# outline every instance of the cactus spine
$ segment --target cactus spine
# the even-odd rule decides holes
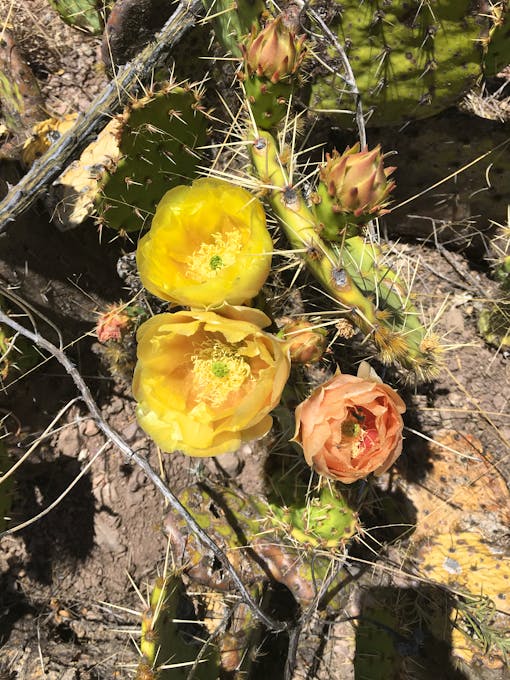
[[[414,373],[420,379],[429,379],[437,368],[437,341],[428,338],[403,283],[395,272],[380,263],[380,249],[359,236],[347,238],[339,245],[325,243],[320,234],[323,228],[306,204],[300,193],[289,184],[284,164],[280,158],[275,140],[269,132],[259,131],[258,136],[251,140],[251,152],[253,165],[267,192],[267,197],[292,247],[304,253],[303,257],[310,270],[330,296],[346,309],[351,320],[361,331],[372,338],[379,350],[381,360],[385,363],[397,362]]]
[[[96,202],[100,222],[104,222],[108,227],[126,232],[140,231],[151,218],[157,204],[167,190],[192,179],[200,162],[200,155],[195,149],[206,142],[207,118],[201,104],[202,93],[198,87],[188,86],[178,86],[171,80],[159,84],[142,99],[133,101],[122,114],[121,125],[118,135],[120,156],[104,174],[101,181],[101,193]]]

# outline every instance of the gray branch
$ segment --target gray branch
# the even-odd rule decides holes
[[[132,94],[140,88],[151,72],[188,29],[195,24],[199,10],[202,6],[201,0],[182,0],[155,39],[129,63],[121,67],[116,76],[95,99],[86,113],[79,116],[73,127],[61,136],[40,159],[36,161],[19,183],[11,188],[7,195],[0,203],[0,233],[4,232],[10,223],[29,208],[52,181],[62,173],[69,161],[74,159],[83,149],[90,138],[101,130],[116,112],[125,105]]]

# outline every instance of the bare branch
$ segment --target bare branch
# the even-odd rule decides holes
[[[304,8],[306,12],[320,27],[329,41],[334,45],[342,62],[344,70],[344,81],[349,88],[355,100],[355,117],[361,149],[365,147],[367,143],[365,124],[362,106],[361,95],[357,86],[351,66],[345,51],[342,45],[317,12],[309,6],[308,1],[298,3]]]

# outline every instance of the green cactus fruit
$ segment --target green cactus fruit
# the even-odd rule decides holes
[[[155,91],[131,103],[122,116],[118,140],[120,156],[111,169],[102,175],[100,193],[95,201],[100,223],[122,232],[140,231],[147,226],[161,197],[172,187],[192,180],[201,162],[200,152],[196,149],[205,143],[207,136],[207,118],[201,107],[201,92],[190,86],[177,86],[172,82],[159,83]]]
[[[158,578],[151,592],[149,606],[142,614],[140,650],[142,657],[135,676],[136,680],[187,680],[193,664],[202,647],[201,643],[191,644],[182,637],[175,620],[178,616],[179,601],[184,595],[182,580],[176,575],[171,575],[164,578]],[[217,680],[219,660],[215,648],[209,646],[196,667],[193,676],[197,680]]]
[[[324,225],[321,235],[327,240],[342,241],[346,237],[357,235],[358,230],[356,225],[366,224],[370,219],[381,216],[388,212],[389,195],[395,187],[395,183],[387,178],[397,169],[393,167],[384,168],[383,157],[379,146],[370,151],[366,147],[362,152],[358,142],[352,148],[348,147],[342,155],[336,151],[326,155],[326,162],[320,167],[319,174],[320,181],[315,199],[315,210],[318,218]]]
[[[4,476],[10,468],[10,462],[8,452],[4,441],[0,439],[0,532],[4,531],[7,527],[9,519],[9,514],[12,502],[13,488],[13,477],[11,476],[4,480]]]
[[[345,48],[361,98],[364,112],[370,125],[397,125],[409,120],[429,117],[454,104],[467,92],[481,75],[482,53],[481,39],[488,34],[489,27],[487,18],[473,10],[473,0],[412,0],[364,1],[355,0],[335,1],[331,8],[334,17],[328,25]],[[353,109],[353,100],[343,80],[342,67],[334,49],[321,42],[316,48],[319,58],[326,66],[315,66],[312,75],[310,106],[314,112],[324,112],[352,126],[353,116],[344,112],[346,108]]]
[[[358,527],[356,515],[342,495],[331,487],[324,487],[317,496],[309,499],[307,503],[302,502],[288,507],[281,508],[274,504],[269,504],[275,518],[275,526],[286,526],[290,537],[305,547],[328,549],[338,549],[354,536]]]
[[[253,26],[258,24],[258,19],[265,10],[265,5],[263,0],[223,0],[202,0],[209,16],[214,17],[213,22],[215,36],[221,45],[234,57],[240,57],[242,53],[241,44],[242,38],[250,32]]]
[[[58,13],[63,21],[67,24],[73,27],[87,32],[93,35],[97,35],[101,34],[104,26],[103,18],[106,4],[103,0],[49,0],[50,4]]]
[[[261,129],[270,129],[279,123],[286,115],[288,103],[298,71],[306,52],[303,36],[298,36],[284,24],[281,15],[274,19],[270,20],[261,31],[254,27],[242,46],[245,67],[244,86],[255,122]]]

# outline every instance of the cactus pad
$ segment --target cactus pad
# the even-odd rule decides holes
[[[482,50],[479,41],[482,35],[484,21],[473,12],[471,0],[439,0],[402,2],[397,0],[382,3],[374,1],[344,0],[336,3],[336,15],[330,26],[347,53],[362,100],[364,111],[371,125],[396,125],[408,120],[428,117],[456,103],[481,74]],[[337,71],[332,73],[324,68],[319,74],[313,74],[310,104],[313,110],[330,112],[353,107],[353,101],[343,82],[340,63],[332,48],[319,55]]]
[[[191,181],[202,159],[196,149],[206,141],[207,120],[200,106],[201,93],[189,86],[181,87],[169,81],[158,85],[157,89],[141,99],[133,101],[122,115],[118,137],[120,157],[103,176],[101,183],[101,191],[96,203],[100,221],[113,229],[126,232],[139,231],[148,225],[157,204],[166,191],[177,185]]]
[[[202,484],[185,489],[179,499],[190,511],[196,520],[222,548],[248,588],[252,590],[260,588],[267,580],[268,572],[278,582],[286,586],[301,606],[309,606],[321,588],[321,583],[328,577],[331,558],[314,553],[313,559],[308,559],[303,543],[290,534],[288,521],[279,521],[266,501],[254,496],[245,496],[236,490]],[[230,592],[235,588],[222,569],[213,568],[214,556],[205,554],[201,545],[190,533],[183,521],[168,514],[165,524],[177,565],[181,565],[190,578],[215,590]],[[339,584],[345,576],[341,569],[334,583]],[[325,534],[332,538],[328,527],[323,527]],[[318,543],[320,536],[312,537],[314,543]],[[349,526],[350,536],[354,529]],[[312,533],[308,530],[307,539]],[[339,545],[338,535],[335,544]]]
[[[50,4],[58,13],[63,21],[71,26],[85,31],[90,34],[97,35],[101,33],[103,29],[103,19],[104,7],[106,3],[101,0],[49,0]]]
[[[201,649],[201,644],[195,638],[192,645],[182,636],[174,619],[179,618],[178,612],[180,600],[183,596],[183,587],[181,579],[175,575],[164,578],[158,578],[151,592],[149,606],[142,616],[140,651],[142,655],[142,660],[137,667],[136,680],[186,680],[193,664]],[[192,676],[198,680],[216,680],[218,673],[218,661],[215,649],[210,646]]]

